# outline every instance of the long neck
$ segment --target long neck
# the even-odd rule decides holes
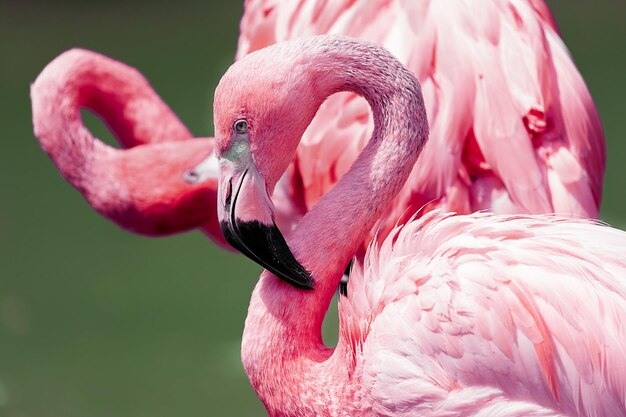
[[[60,55],[45,68],[31,87],[34,131],[43,148],[49,155],[61,173],[86,199],[94,209],[122,227],[141,234],[160,235],[175,233],[201,225],[214,241],[225,246],[216,218],[206,207],[215,205],[216,180],[209,175],[201,181],[190,183],[183,181],[183,174],[213,153],[213,139],[191,140],[191,134],[177,117],[152,89],[146,79],[134,69],[96,53],[75,49]],[[123,146],[131,149],[115,149],[95,138],[84,125],[81,115],[81,108],[90,110],[102,118]]]
[[[296,289],[265,272],[254,292],[244,334],[242,357],[252,382],[269,409],[280,406],[275,398],[287,398],[276,394],[276,387],[267,387],[268,378],[288,378],[290,363],[297,363],[298,369],[303,369],[303,358],[318,363],[329,357],[331,351],[323,346],[321,338],[321,323],[347,264],[385,207],[390,204],[406,180],[428,135],[427,120],[419,86],[415,78],[390,55],[379,48],[341,39],[337,43],[322,48],[311,59],[313,66],[302,65],[303,71],[314,69],[306,74],[314,85],[312,94],[318,94],[320,104],[328,95],[340,91],[353,91],[366,98],[373,110],[375,126],[372,138],[351,168],[344,176],[301,221],[289,239],[289,245],[299,261],[311,272],[315,281],[315,291],[308,292]],[[308,379],[315,379],[315,375],[308,375]]]
[[[132,147],[140,144],[189,139],[191,134],[176,116],[152,89],[146,79],[135,69],[101,55],[88,51],[76,49],[60,55],[45,68],[31,87],[34,131],[44,149],[51,157],[61,173],[75,186],[80,189],[86,187],[85,178],[94,159],[103,157],[111,151],[105,144],[95,139],[83,124],[80,110],[85,108],[100,116],[112,131],[123,147]]]

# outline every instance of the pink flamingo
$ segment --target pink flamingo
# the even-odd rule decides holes
[[[47,65],[31,87],[34,132],[42,147],[68,182],[81,192],[92,207],[106,218],[133,232],[152,236],[175,233],[200,226],[214,242],[226,247],[214,213],[204,207],[215,205],[217,166],[210,158],[213,154],[213,138],[196,139],[152,89],[146,79],[136,70],[102,55],[86,50],[74,49],[64,53]],[[83,124],[81,113],[83,107],[102,117],[123,147],[128,149],[115,149],[96,139]],[[199,164],[204,160],[190,179],[188,171],[193,164]]]
[[[216,146],[220,167],[218,212],[227,240],[267,268],[253,292],[243,337],[242,359],[251,382],[271,416],[464,416],[626,416],[625,376],[626,332],[622,319],[626,316],[626,233],[588,220],[568,220],[550,216],[507,216],[481,213],[453,216],[437,210],[392,231],[379,248],[372,246],[350,278],[348,296],[340,300],[339,342],[334,350],[323,345],[320,326],[345,266],[380,215],[403,187],[428,137],[427,116],[419,84],[412,73],[388,52],[376,45],[334,36],[322,36],[278,44],[244,57],[229,69],[217,87],[214,101]],[[372,107],[375,125],[371,139],[347,173],[302,219],[289,238],[289,248],[274,224],[269,193],[287,167],[308,124],[328,95],[347,90],[362,95]]]
[[[466,213],[485,208],[500,213],[558,213],[597,218],[605,163],[603,135],[598,116],[588,91],[561,41],[547,6],[541,0],[498,0],[478,2],[421,0],[413,3],[396,0],[339,1],[311,0],[296,2],[272,0],[247,0],[241,26],[237,58],[277,41],[324,33],[338,33],[382,44],[395,54],[422,82],[432,132],[421,161],[394,202],[380,213],[383,220],[374,227],[383,238],[398,220],[403,221],[422,206]],[[32,89],[34,131],[65,177],[76,186],[99,212],[128,229],[148,234],[171,233],[200,224],[214,241],[222,242],[212,213],[205,210],[206,198],[215,198],[214,158],[210,140],[188,141],[190,134],[141,77],[129,68],[84,51],[61,56],[42,72]],[[304,135],[292,165],[274,193],[277,222],[286,232],[345,174],[371,134],[373,118],[365,101],[350,93],[332,96],[321,108]],[[83,146],[80,152],[66,153],[61,150],[71,147],[72,136],[90,138],[80,122],[79,105],[88,106],[106,120],[124,145],[147,144],[132,151],[103,151],[104,146]],[[109,152],[138,170],[142,179],[125,186],[136,174],[128,171],[114,179],[80,170],[91,150],[100,152],[88,158],[103,169],[108,161],[99,156]],[[162,178],[168,162],[161,159],[158,164],[142,155],[157,152],[174,161],[166,185],[154,187]],[[98,78],[76,69],[75,60],[99,69]],[[208,155],[208,161],[192,171],[200,154]],[[87,92],[98,95],[96,100],[80,97]],[[109,192],[90,192],[86,185]],[[47,103],[67,102],[65,108]],[[152,151],[147,142],[160,142]],[[183,177],[187,170],[196,177]],[[161,143],[177,139],[175,145]],[[165,198],[162,187],[171,191]]]

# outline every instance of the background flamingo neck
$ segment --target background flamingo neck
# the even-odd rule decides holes
[[[188,139],[192,136],[177,117],[152,89],[146,79],[136,70],[104,56],[88,51],[76,49],[60,55],[45,68],[31,87],[34,130],[43,148],[50,156],[65,178],[79,189],[87,186],[85,182],[94,160],[108,155],[113,151],[102,142],[96,140],[84,126],[80,112],[82,108],[88,109],[100,117],[114,133],[119,142],[125,147],[132,147],[140,144]]]
[[[280,281],[271,274],[264,272],[254,292],[244,333],[242,357],[251,380],[263,400],[264,381],[275,378],[279,380],[292,371],[296,373],[308,368],[304,362],[316,369],[328,360],[332,352],[322,344],[321,331],[322,321],[347,264],[365,238],[384,208],[390,203],[405,182],[427,138],[428,130],[426,114],[419,85],[414,77],[390,54],[378,47],[333,37],[330,43],[319,45],[313,56],[308,56],[298,68],[303,68],[302,77],[308,77],[311,93],[317,95],[319,104],[331,94],[341,91],[354,91],[367,99],[373,111],[375,124],[374,133],[367,146],[344,177],[318,202],[296,227],[288,242],[297,259],[312,273],[315,283],[315,291],[302,291]],[[315,372],[306,372],[308,380],[314,379]],[[289,370],[290,364],[300,371]]]

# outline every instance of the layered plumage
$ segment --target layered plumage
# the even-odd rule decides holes
[[[462,217],[434,211],[394,231],[380,247],[370,247],[363,265],[354,268],[348,287],[349,297],[340,299],[340,345],[354,356],[352,372],[358,372],[363,398],[372,398],[374,415],[413,416],[417,415],[580,416],[626,416],[626,365],[623,360],[626,353],[626,259],[626,233],[588,220],[572,221],[553,217],[499,216],[482,213]]]
[[[598,215],[605,162],[604,139],[598,115],[586,86],[560,38],[552,16],[543,1],[507,0],[486,1],[448,0],[301,1],[295,2],[247,0],[242,21],[238,57],[278,41],[328,33],[340,34],[382,44],[416,75],[422,86],[432,135],[422,157],[403,190],[382,218],[387,220],[376,228],[383,237],[401,216],[409,217],[424,205],[465,213],[485,209],[500,213],[554,213],[594,218]],[[291,195],[302,197],[307,210],[346,172],[371,135],[372,117],[366,102],[354,94],[346,93],[329,97],[305,133],[298,150],[295,170],[291,175]]]

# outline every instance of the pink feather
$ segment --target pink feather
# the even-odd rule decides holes
[[[583,217],[597,217],[605,162],[602,128],[588,91],[560,38],[549,9],[542,1],[504,0],[477,3],[459,0],[446,2],[428,1],[411,2],[391,0],[329,2],[310,0],[301,2],[247,1],[241,27],[238,57],[277,41],[328,33],[339,33],[382,44],[414,72],[422,84],[431,128],[431,138],[407,184],[376,230],[382,238],[405,213],[411,214],[425,205],[466,213],[488,208],[498,213],[545,213],[550,212]],[[308,210],[345,173],[371,133],[371,114],[361,98],[338,95],[328,99],[306,132],[298,151],[298,176],[304,180],[303,198]],[[567,181],[561,160],[550,155],[560,148],[565,149],[582,172],[575,184]],[[271,43],[251,45],[255,25],[268,21],[275,24]],[[363,110],[355,113],[353,109],[359,101]]]

